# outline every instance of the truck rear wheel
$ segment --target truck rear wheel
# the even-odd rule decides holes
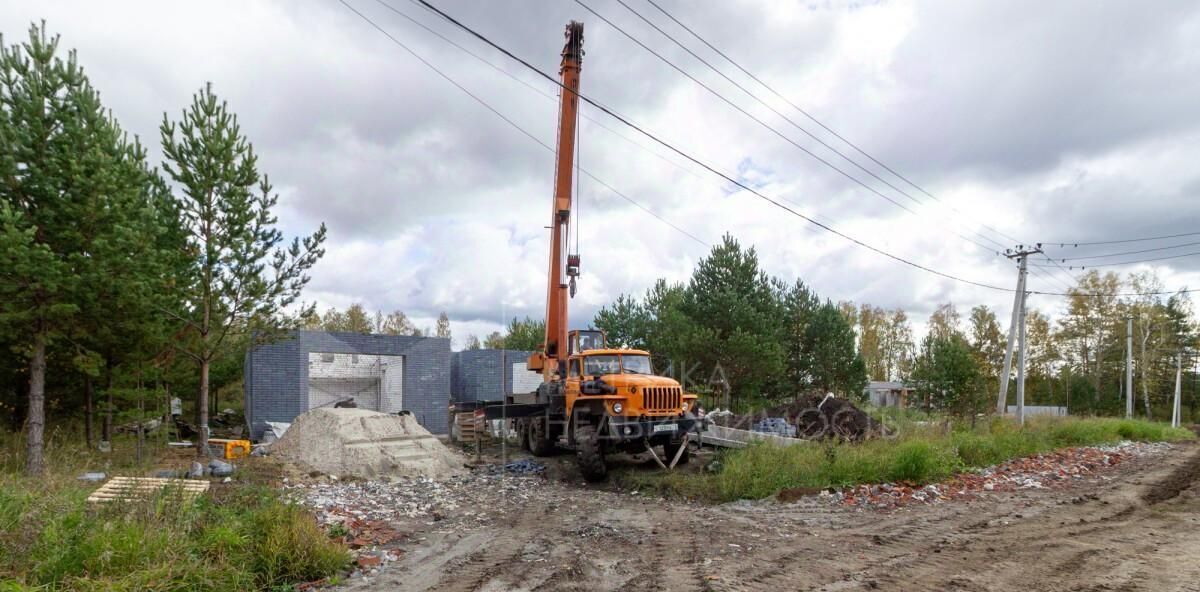
[[[690,452],[686,445],[686,440],[681,439],[669,441],[663,444],[664,457],[662,459],[663,463],[669,465],[682,446],[683,450],[676,465],[682,465],[688,463]]]
[[[602,443],[595,427],[590,425],[575,427],[575,441],[577,456],[577,463],[584,478],[590,482],[596,482],[604,480],[607,475],[607,470]]]
[[[541,457],[550,455],[554,448],[554,444],[550,437],[547,417],[542,417],[533,417],[529,419],[527,445],[529,450],[533,455]]]
[[[528,433],[529,433],[529,421],[524,418],[514,420],[515,430],[517,434],[517,438],[520,445],[524,450],[529,451],[530,449]]]

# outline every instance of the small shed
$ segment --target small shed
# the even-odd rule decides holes
[[[244,384],[246,419],[253,439],[260,440],[268,422],[290,422],[299,415],[313,408],[328,407],[351,398],[358,408],[391,413],[408,410],[425,429],[435,434],[447,434],[451,366],[450,342],[449,338],[359,334],[344,332],[296,331],[270,343],[251,348],[247,353],[244,368]]]
[[[516,350],[481,349],[453,352],[451,364],[451,395],[454,402],[502,401],[502,394],[519,394],[535,392],[542,380],[542,374],[527,369],[527,362],[532,352]]]
[[[892,407],[903,408],[907,406],[907,402],[912,389],[909,385],[899,381],[871,381],[865,389],[866,397],[872,405],[879,407]]]

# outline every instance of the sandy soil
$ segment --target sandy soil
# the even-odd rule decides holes
[[[482,498],[487,520],[398,520],[394,527],[407,533],[396,560],[375,576],[353,579],[339,590],[756,590],[907,590],[1200,591],[1200,445],[1181,445],[1163,453],[1139,457],[1065,489],[988,493],[975,500],[906,507],[891,511],[837,507],[810,497],[786,504],[770,501],[704,506],[579,486],[554,479],[519,487],[492,501]]]

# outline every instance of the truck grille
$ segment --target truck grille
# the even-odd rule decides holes
[[[682,401],[682,387],[646,387],[641,390],[643,398],[643,407],[647,413],[665,413],[676,414],[680,412]]]

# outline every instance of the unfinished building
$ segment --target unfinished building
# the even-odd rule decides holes
[[[451,365],[451,385],[452,401],[459,402],[501,401],[504,394],[529,393],[536,391],[542,380],[541,374],[527,369],[527,361],[532,352],[515,350],[481,349],[479,350],[466,350],[453,353]]]
[[[451,364],[450,340],[446,338],[381,335],[316,331],[297,331],[277,341],[255,347],[247,352],[244,373],[246,420],[254,440],[261,438],[267,422],[289,422],[305,411],[351,401],[359,408],[391,413],[408,410],[426,430],[436,434],[447,433]]]

